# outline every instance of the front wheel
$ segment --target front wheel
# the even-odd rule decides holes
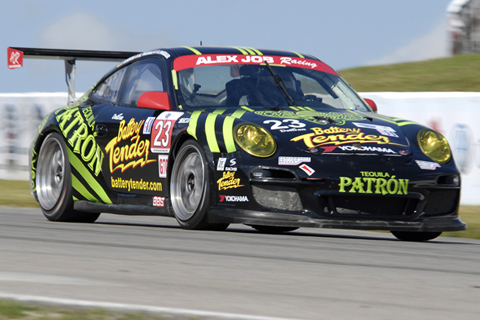
[[[55,132],[49,134],[43,142],[39,152],[36,171],[36,191],[38,200],[43,213],[47,219],[54,221],[87,222],[93,222],[99,217],[100,213],[87,213],[75,211],[73,205],[71,174],[67,151],[61,135]]]
[[[442,234],[442,232],[411,232],[395,231],[391,231],[391,232],[394,236],[400,240],[405,241],[414,241],[418,242],[431,240],[436,238]]]
[[[195,140],[187,140],[181,147],[176,157],[172,170],[170,186],[170,191],[172,204],[177,221],[183,228],[190,229],[200,229],[223,230],[227,228],[229,224],[211,224],[207,222],[208,216],[209,200],[211,177],[210,179],[209,170],[205,154],[200,145]]]

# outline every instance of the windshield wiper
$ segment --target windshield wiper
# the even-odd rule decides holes
[[[276,74],[267,61],[264,61],[267,68],[273,77],[276,85],[284,96],[288,104],[292,106],[297,106],[295,102],[288,92],[287,88],[286,88],[284,83],[280,76]]]

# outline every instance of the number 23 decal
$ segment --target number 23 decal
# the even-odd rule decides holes
[[[174,125],[178,118],[180,118],[183,114],[183,112],[164,112],[157,117],[154,122],[152,127],[151,134],[151,151],[154,153],[169,153],[171,146],[172,130],[173,132]]]
[[[267,120],[262,123],[267,124],[272,124],[270,130],[283,130],[287,129],[294,128],[296,129],[305,127],[306,125],[298,120],[294,119],[285,119],[281,120]]]

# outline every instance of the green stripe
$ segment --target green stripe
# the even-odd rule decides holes
[[[262,55],[264,54],[260,51],[254,48],[250,48],[250,50],[254,51],[257,55]]]
[[[193,137],[197,140],[196,131],[197,126],[199,117],[201,113],[200,111],[194,111],[191,116],[187,130],[187,133]]]
[[[177,90],[178,90],[178,81],[177,74],[176,70],[171,69],[173,70],[171,70],[172,77],[172,81],[174,85],[174,89]]]
[[[305,58],[303,55],[297,52],[292,52],[301,58]]]
[[[186,46],[184,47],[190,50],[197,55],[201,55],[202,53],[194,48]]]
[[[233,47],[238,50],[244,55],[248,55],[248,52],[247,52],[241,48],[239,47]]]
[[[248,110],[242,109],[237,109],[231,116],[231,117],[236,118],[241,118],[247,111]]]
[[[401,127],[403,126],[410,125],[419,125],[418,123],[411,121],[405,121],[403,122],[398,122],[397,125]]]
[[[254,52],[256,51],[254,51],[249,48],[244,48],[244,50],[245,50],[249,53],[247,54],[253,55],[257,54]]]
[[[205,125],[205,130],[207,141],[209,148],[212,153],[216,153],[220,152],[220,151],[215,133],[215,121],[217,117],[217,114],[210,113],[207,117]]]
[[[72,174],[72,187],[83,196],[86,200],[99,203],[100,201],[88,191],[76,177]]]
[[[217,114],[222,114],[227,110],[223,108],[224,109],[217,109],[212,112],[212,113]]]
[[[241,106],[241,108],[247,111],[253,112],[254,110],[250,108],[249,108],[246,106]]]
[[[233,135],[233,126],[235,118],[233,117],[226,117],[223,126],[222,130],[226,149],[227,153],[230,153],[238,151],[236,149],[234,140]]]
[[[86,168],[78,157],[68,148],[67,149],[70,164],[80,173],[83,178],[88,184],[97,194],[100,198],[103,203],[111,204],[112,203],[110,199],[102,187],[97,181],[96,178],[91,175],[89,169]],[[78,188],[75,188],[78,192]]]

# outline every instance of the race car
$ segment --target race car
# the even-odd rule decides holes
[[[467,225],[458,217],[461,182],[448,142],[440,133],[415,122],[377,114],[374,101],[362,98],[336,71],[314,56],[295,52],[238,47],[177,47],[134,54],[116,55],[125,58],[77,101],[48,115],[43,121],[31,146],[31,190],[46,218],[53,221],[94,222],[102,212],[133,215],[154,215],[174,217],[184,229],[224,230],[232,223],[246,224],[262,232],[287,232],[303,227],[379,230],[390,230],[399,240],[424,241],[436,238],[443,232],[465,230]],[[39,53],[55,55],[70,61],[84,56],[49,50]],[[101,57],[99,52],[90,53],[89,58]]]

